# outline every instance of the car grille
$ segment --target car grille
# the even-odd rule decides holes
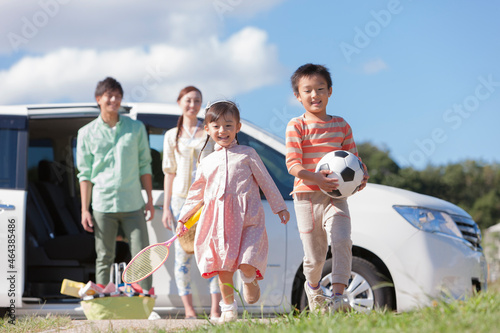
[[[451,215],[451,216],[464,237],[464,239],[471,243],[476,249],[482,249],[481,244],[481,238],[482,238],[480,229],[472,218],[463,216],[455,215]]]

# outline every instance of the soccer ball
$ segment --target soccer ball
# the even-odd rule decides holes
[[[329,170],[334,171],[326,177],[331,178],[338,178],[338,189],[330,192],[327,192],[321,189],[323,192],[333,198],[345,198],[350,196],[357,192],[364,176],[364,171],[362,163],[357,156],[347,151],[342,150],[338,150],[325,154],[318,163],[316,168],[316,172],[323,170]]]

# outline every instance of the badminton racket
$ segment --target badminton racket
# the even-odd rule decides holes
[[[176,240],[179,234],[176,234],[166,242],[154,244],[147,247],[140,251],[128,264],[124,270],[122,276],[123,283],[131,284],[143,280],[148,277],[161,267],[168,257],[170,245]],[[188,229],[192,227],[199,219],[203,207],[200,207],[198,211],[184,224],[184,227]]]

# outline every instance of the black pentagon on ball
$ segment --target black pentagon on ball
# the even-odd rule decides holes
[[[334,190],[327,193],[329,194],[333,197],[338,197],[342,196],[341,192],[338,190]]]
[[[355,176],[355,171],[352,169],[348,167],[346,167],[341,173],[342,179],[343,177],[344,182],[353,181]]]
[[[335,151],[334,154],[335,156],[344,158],[348,156],[349,154],[348,152],[344,151]]]
[[[324,163],[326,164],[322,164],[319,168],[318,170],[320,171],[323,170],[330,170],[328,163]]]

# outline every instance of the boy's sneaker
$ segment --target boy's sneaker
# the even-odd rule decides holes
[[[308,301],[309,311],[313,312],[318,311],[322,313],[326,313],[328,305],[330,301],[329,297],[325,296],[322,291],[321,287],[315,290],[310,287],[307,280],[304,285],[304,289],[306,293]]]
[[[260,296],[260,288],[258,283],[256,279],[249,283],[244,283],[243,294],[245,301],[249,304],[253,304],[257,302],[259,300]]]
[[[332,295],[330,299],[329,306],[328,306],[330,311],[333,312],[348,312],[352,310],[352,308],[350,305],[348,298],[344,295]]]

